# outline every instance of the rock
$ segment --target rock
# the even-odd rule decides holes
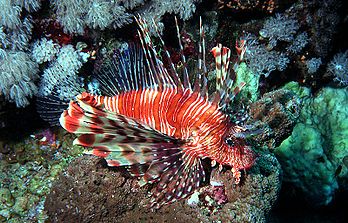
[[[70,165],[54,184],[50,193],[46,198],[45,207],[50,220],[53,222],[95,222],[209,222],[216,221],[229,222],[238,219],[248,219],[252,217],[261,221],[262,223],[277,198],[280,186],[280,166],[274,156],[270,155],[261,155],[256,164],[251,170],[247,172],[240,185],[233,185],[233,177],[231,171],[221,172],[221,177],[225,186],[228,198],[228,203],[219,206],[215,212],[207,212],[204,207],[197,205],[193,207],[189,205],[187,200],[182,200],[169,205],[164,206],[157,210],[152,210],[146,207],[150,199],[147,195],[151,188],[150,184],[138,189],[136,179],[127,177],[121,170],[108,168],[104,160],[99,158],[85,155],[85,156],[78,158]],[[255,212],[250,212],[250,210],[255,210]]]
[[[258,128],[262,129],[262,133],[257,135],[254,139],[256,142],[264,144],[260,146],[266,147],[270,150],[273,150],[275,146],[279,146],[280,143],[290,135],[295,125],[301,111],[300,106],[300,99],[293,91],[280,89],[264,94],[262,98],[255,102],[250,105],[250,116],[252,117],[252,121],[257,123],[260,127]]]
[[[315,207],[329,204],[332,200],[335,194],[338,189],[347,190],[348,174],[348,166],[344,163],[348,154],[348,93],[346,89],[336,89],[327,87],[320,90],[315,98],[309,97],[303,99],[301,113],[299,119],[290,137],[283,141],[280,146],[275,149],[275,153],[281,164],[284,171],[284,181],[291,183],[303,194],[308,203]],[[303,92],[300,87],[299,92]]]
[[[14,205],[15,200],[11,193],[11,192],[7,187],[6,189],[5,187],[0,189],[0,207],[3,211],[4,208],[11,207]]]

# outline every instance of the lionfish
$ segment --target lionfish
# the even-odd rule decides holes
[[[229,116],[224,113],[222,108],[235,96],[239,89],[230,90],[233,82],[229,75],[230,49],[219,44],[212,49],[216,64],[216,90],[213,95],[208,96],[207,80],[206,75],[204,30],[200,19],[200,32],[198,70],[192,87],[189,78],[188,70],[185,65],[182,77],[178,74],[162,39],[159,34],[159,40],[164,49],[165,56],[169,62],[169,66],[165,66],[155,49],[149,34],[149,25],[140,17],[136,19],[139,26],[138,34],[140,38],[141,47],[132,44],[128,49],[116,52],[111,63],[96,76],[105,95],[95,95],[85,92],[77,96],[75,100],[70,101],[69,106],[60,116],[60,125],[69,132],[80,134],[73,144],[92,148],[91,154],[104,158],[109,166],[123,166],[131,175],[140,179],[138,184],[158,183],[152,191],[151,207],[159,208],[163,205],[188,197],[205,181],[206,173],[203,167],[202,159],[209,158],[215,164],[230,166],[238,184],[240,176],[240,170],[246,169],[252,166],[255,160],[255,156],[253,152],[246,144],[242,135],[244,128],[231,122]],[[186,65],[178,25],[176,21],[182,63]]]

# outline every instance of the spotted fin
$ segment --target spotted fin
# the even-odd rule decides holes
[[[231,52],[229,48],[225,47],[224,47],[220,44],[217,45],[217,46],[212,49],[213,56],[215,57],[216,69],[216,90],[220,95],[223,99],[226,95],[226,89],[229,85],[233,85],[229,82],[231,81],[228,74],[229,74],[229,70],[230,56]]]
[[[77,97],[77,101],[70,102],[68,109],[61,114],[60,121],[63,128],[72,133],[81,134],[74,142],[74,144],[93,148],[92,154],[105,158],[110,166],[118,166],[140,164],[151,162],[153,158],[153,154],[152,150],[163,147],[173,147],[179,145],[181,141],[166,135],[146,125],[142,124],[136,120],[119,114],[109,112],[104,108],[102,103],[98,102],[94,96],[87,93],[84,93]]]
[[[238,86],[234,86],[234,82],[231,76],[229,67],[231,50],[227,47],[223,47],[220,43],[212,49],[213,56],[215,57],[216,67],[216,89],[215,96],[213,100],[214,101],[219,104],[223,110],[235,97],[245,85],[245,83],[242,83]],[[236,69],[237,65],[240,61],[236,61],[234,68]]]
[[[154,161],[150,166],[143,178],[143,180],[151,182],[152,181],[158,181],[157,187],[153,190],[153,194],[150,206],[154,208],[158,208],[166,204],[168,204],[187,197],[197,189],[205,179],[205,172],[200,158],[193,152],[186,150],[173,149],[169,151],[173,154],[166,156],[162,156]]]
[[[205,177],[205,175],[200,158],[196,155],[197,149],[188,149],[184,141],[171,137],[137,121],[137,120],[118,114],[107,111],[97,99],[102,97],[93,96],[87,93],[83,93],[77,97],[76,101],[70,102],[69,107],[61,116],[60,121],[61,125],[68,131],[73,133],[82,134],[73,142],[76,144],[93,148],[92,154],[105,158],[109,166],[124,166],[132,176],[141,177],[141,185],[158,182],[157,186],[153,191],[153,199],[150,206],[156,208],[186,197],[192,193],[198,188]]]

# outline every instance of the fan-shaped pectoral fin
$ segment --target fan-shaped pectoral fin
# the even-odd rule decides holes
[[[205,172],[200,158],[193,152],[185,151],[185,149],[174,149],[170,155],[158,155],[156,160],[152,163],[143,178],[142,182],[159,182],[152,192],[152,198],[150,206],[154,208],[158,208],[162,206],[187,197],[197,189],[205,179]]]

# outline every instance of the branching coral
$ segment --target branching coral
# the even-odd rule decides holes
[[[31,36],[32,24],[30,17],[24,17],[21,21],[20,14],[24,7],[28,12],[37,10],[40,6],[39,1],[13,1],[1,0],[0,4],[2,7],[0,14],[0,92],[9,102],[15,102],[17,107],[24,107],[29,104],[28,98],[30,98],[37,93],[37,88],[33,82],[38,78],[38,66],[35,62],[31,60],[30,56],[27,52]]]
[[[302,32],[297,35],[292,42],[286,49],[289,52],[295,54],[299,53],[304,47],[308,44],[309,40],[308,34],[306,32]]]
[[[37,50],[33,49],[33,56],[36,61],[44,62],[48,54],[50,59],[56,54],[56,59],[52,62],[48,68],[44,70],[40,84],[39,91],[39,96],[47,96],[53,93],[53,90],[63,100],[69,100],[73,97],[78,94],[81,87],[82,83],[77,75],[78,71],[82,66],[84,62],[86,62],[89,55],[74,49],[73,45],[67,45],[58,50],[55,45],[46,39],[42,39],[40,43],[34,44],[38,47],[45,44],[51,47],[50,51],[47,47],[46,50],[48,52],[44,52]]]
[[[104,29],[113,23],[114,27],[120,27],[131,22],[131,15],[126,12],[124,7],[120,5],[120,1],[110,1],[98,0],[94,1],[82,0],[66,0],[64,1],[56,0],[50,2],[51,3],[56,12],[58,21],[63,25],[65,32],[72,33],[83,34],[86,27]]]
[[[262,37],[269,39],[268,47],[272,49],[276,46],[278,41],[282,41],[291,42],[294,38],[294,36],[299,28],[299,24],[298,24],[297,20],[294,19],[286,16],[282,14],[275,14],[277,15],[266,20],[263,27],[259,32]]]
[[[64,31],[68,33],[74,33],[83,34],[85,26],[91,22],[95,23],[90,25],[93,27],[96,24],[101,24],[100,28],[104,28],[112,22],[108,20],[106,24],[105,20],[107,17],[102,16],[102,18],[98,17],[101,13],[98,13],[98,9],[101,9],[100,5],[97,1],[94,5],[93,2],[83,0],[79,0],[75,1],[52,1],[51,3],[55,10],[57,15],[57,19],[62,26],[64,27]],[[104,14],[109,15],[110,14],[109,9],[105,11],[104,10]],[[102,9],[106,9],[103,6]],[[90,14],[87,13],[90,11]],[[100,23],[105,22],[102,24]]]
[[[28,98],[29,98],[36,94],[37,88],[33,82],[38,78],[37,71],[38,73],[38,67],[36,63],[32,61],[30,57],[27,53],[20,51],[14,51],[10,50],[5,52],[4,50],[5,54],[2,60],[0,60],[0,91],[5,97],[8,100],[16,103],[17,107],[24,107],[29,104]]]
[[[147,1],[137,0],[118,0],[114,1],[108,0],[97,0],[93,1],[83,0],[66,0],[62,1],[54,0],[51,3],[56,12],[58,20],[63,26],[65,32],[72,33],[83,34],[86,27],[104,29],[110,26],[118,28],[130,23],[132,20],[132,15],[140,14],[149,21],[154,19],[158,22],[160,22],[162,16],[166,13],[173,13],[178,14],[181,18],[185,20],[191,17],[193,12],[195,11],[195,4],[202,0],[168,1],[156,0]]]
[[[288,16],[289,12],[282,14],[276,14],[276,17],[271,17],[265,20],[263,27],[259,32],[259,37],[249,33],[245,34],[241,39],[246,42],[246,46],[247,46],[244,58],[250,68],[255,74],[267,76],[274,70],[283,71],[286,69],[291,60],[304,49],[309,42],[309,37],[307,32],[299,32],[300,24],[294,16]]]
[[[308,68],[308,73],[311,74],[316,73],[320,66],[321,66],[322,62],[321,58],[312,58],[306,62],[307,70]]]
[[[40,63],[51,61],[55,55],[59,52],[59,45],[55,43],[51,40],[45,39],[47,38],[42,38],[42,39],[37,41],[33,44],[32,55],[32,56],[36,62],[42,64]]]
[[[333,79],[337,81],[341,84],[344,85],[348,85],[348,50],[343,53],[339,53],[334,56],[334,57],[328,65],[328,70],[335,78]]]
[[[21,21],[20,17],[23,10],[24,9],[29,12],[37,11],[40,8],[41,4],[40,6],[41,1],[39,0],[19,0],[15,1],[7,0],[0,0],[1,9],[0,16],[0,26],[3,26],[7,27],[11,29],[15,29],[20,25]]]
[[[245,53],[245,58],[248,63],[249,68],[257,75],[264,75],[267,77],[272,71],[277,70],[282,71],[286,69],[287,65],[290,61],[286,54],[280,52],[268,50],[266,46],[260,43],[254,35],[248,35],[242,38],[247,42],[247,49]]]

